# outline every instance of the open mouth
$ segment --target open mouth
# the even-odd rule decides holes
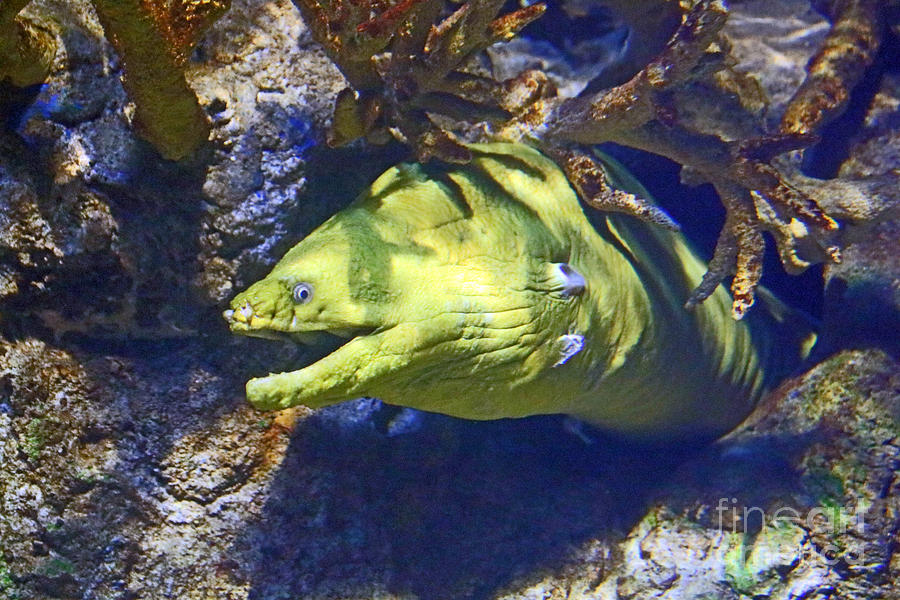
[[[267,329],[254,330],[250,329],[237,331],[236,332],[246,336],[292,343],[317,349],[326,348],[336,349],[356,337],[369,335],[375,332],[375,328],[361,328],[357,329],[346,329],[298,332],[290,332]]]
[[[315,342],[296,370],[270,374],[249,380],[246,388],[248,401],[256,407],[265,410],[280,409],[301,404],[314,409],[361,396],[360,388],[367,386],[380,369],[372,370],[373,361],[378,362],[378,350],[381,346],[385,332],[377,329],[360,329],[351,331],[343,329],[339,334],[329,331],[302,333],[292,333],[263,330],[245,333],[260,337],[304,343]]]
[[[356,337],[370,335],[378,330],[373,327],[332,327],[320,330],[304,331],[286,331],[264,327],[254,327],[245,319],[236,318],[234,309],[230,309],[223,312],[223,316],[233,333],[253,337],[278,341],[285,341],[306,346],[323,347],[337,347]]]
[[[276,410],[302,405],[312,408],[319,408],[375,392],[386,376],[408,361],[409,347],[417,342],[417,326],[346,326],[324,322],[292,322],[288,325],[268,314],[255,311],[248,301],[224,312],[223,315],[233,333],[305,345],[308,350],[299,357],[290,361],[296,370],[272,373],[249,380],[246,385],[247,400],[258,409]],[[284,329],[301,329],[308,327],[312,331],[287,331]]]
[[[264,327],[252,327],[245,319],[235,318],[235,310],[227,310],[222,314],[233,333],[247,336],[281,342],[285,342],[304,347],[304,359],[301,368],[308,366],[334,353],[354,339],[369,336],[378,333],[379,329],[374,327],[332,327],[327,329],[308,331],[286,331]]]
[[[363,328],[335,328],[324,330],[295,332],[264,328],[252,329],[242,324],[229,321],[233,332],[245,336],[292,344],[303,347],[303,361],[298,367],[308,366],[321,359],[335,352],[353,340],[376,334],[379,330],[373,327]]]

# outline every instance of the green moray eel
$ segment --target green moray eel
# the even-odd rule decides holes
[[[532,148],[514,144],[470,145],[474,158],[469,165],[440,167],[404,163],[385,172],[358,199],[293,247],[267,276],[236,297],[224,315],[234,333],[267,337],[329,331],[350,338],[334,352],[302,369],[249,380],[246,387],[248,400],[259,409],[279,409],[299,405],[317,408],[368,395],[392,404],[479,420],[565,413],[601,427],[637,436],[673,438],[720,435],[741,421],[776,378],[798,365],[809,345],[810,334],[792,322],[781,304],[771,298],[742,321],[732,320],[730,297],[722,287],[692,311],[682,305],[706,269],[680,235],[621,215],[597,213],[589,220],[559,166]],[[624,170],[609,161],[609,175],[619,187],[647,194]]]

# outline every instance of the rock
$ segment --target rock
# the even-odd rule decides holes
[[[830,24],[804,0],[754,0],[735,3],[725,28],[725,34],[732,47],[732,52],[737,61],[735,69],[757,80],[765,91],[769,104],[766,121],[771,130],[775,130],[788,102],[805,77],[805,66],[826,36]]]
[[[220,304],[249,283],[281,254],[287,239],[297,234],[297,230],[326,217],[321,207],[312,208],[301,201],[306,182],[305,167],[312,149],[322,140],[322,126],[330,116],[334,96],[345,84],[322,51],[312,44],[297,11],[288,0],[273,2],[245,2],[234,6],[211,30],[197,52],[204,59],[188,72],[188,79],[214,124],[211,139],[213,154],[202,185],[203,207],[199,236],[200,266],[194,280],[203,301]]]
[[[296,238],[328,217],[328,202],[304,203],[307,163],[318,150],[336,93],[344,81],[317,46],[311,44],[296,10],[289,2],[240,2],[213,27],[196,51],[186,73],[214,127],[207,147],[189,162],[175,163],[163,160],[131,131],[129,100],[122,89],[120,65],[87,3],[36,0],[32,8],[57,20],[58,52],[52,76],[20,121],[16,134],[3,136],[0,169],[3,185],[10,190],[0,197],[4,215],[29,210],[34,213],[0,238],[0,290],[16,291],[19,308],[26,307],[58,336],[71,332],[149,338],[189,336],[239,288],[258,278]],[[326,173],[354,169],[347,186],[373,176],[385,165],[385,158],[368,166],[363,152],[360,166],[327,161]],[[57,295],[74,289],[82,295],[63,304]],[[106,280],[77,285],[104,271]]]
[[[824,343],[832,348],[878,346],[896,357],[900,355],[900,295],[900,257],[896,251],[900,244],[900,220],[889,220],[874,227],[867,237],[848,247],[840,264],[829,265],[826,271],[826,323]]]
[[[900,517],[896,511],[898,445],[900,365],[882,353],[871,351],[845,352],[831,357],[800,378],[785,383],[744,424],[699,457],[682,465],[654,508],[623,542],[624,562],[598,590],[609,591],[610,597],[719,598],[757,597],[780,598],[814,597],[835,591],[859,598],[896,595],[889,573],[892,559],[889,538]]]

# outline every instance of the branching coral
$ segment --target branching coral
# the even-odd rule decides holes
[[[816,0],[815,4],[818,10],[832,22],[832,28],[825,41],[807,67],[808,77],[794,95],[781,121],[781,131],[788,133],[812,133],[842,112],[848,102],[851,91],[873,61],[883,36],[883,3],[878,0]]]
[[[154,145],[164,157],[175,160],[186,157],[207,139],[209,127],[196,98],[185,81],[184,68],[191,50],[201,35],[230,5],[230,0],[92,0],[109,39],[121,57],[125,67],[124,85],[136,105],[135,124],[140,134]],[[16,15],[30,0],[13,0],[0,4],[0,80],[9,77],[14,85],[21,86],[39,83],[46,77],[53,54],[53,36]]]
[[[721,0],[653,0],[637,3],[658,29],[672,20],[666,16],[681,15],[681,21],[665,46],[641,70],[619,85],[578,98],[560,99],[545,74],[534,70],[502,82],[476,73],[466,62],[489,43],[510,37],[544,11],[540,4],[497,18],[502,1],[470,0],[441,21],[441,0],[402,0],[395,4],[382,0],[295,0],[315,35],[351,84],[338,98],[330,142],[335,145],[386,130],[412,145],[421,161],[433,156],[453,162],[468,161],[467,151],[455,141],[448,118],[486,123],[486,138],[531,142],[556,158],[587,203],[604,210],[621,211],[670,228],[675,226],[662,211],[641,199],[614,189],[605,179],[603,167],[581,148],[609,141],[665,156],[683,165],[683,178],[693,183],[709,182],[715,187],[728,214],[706,275],[686,303],[690,306],[707,298],[722,280],[732,274],[733,315],[740,319],[753,303],[765,246],[763,232],[771,232],[785,268],[795,273],[815,261],[838,260],[837,223],[822,210],[813,197],[796,187],[771,164],[777,155],[811,145],[817,126],[840,111],[859,68],[870,62],[878,42],[872,28],[879,3],[875,0],[836,0],[826,7],[834,22],[833,33],[810,68],[808,81],[798,93],[779,133],[746,139],[729,139],[704,131],[679,116],[678,107],[694,81],[709,81],[724,92],[738,90],[741,103],[760,103],[755,93],[739,94],[752,87],[732,70],[728,44],[719,34],[728,14]],[[818,101],[821,90],[834,91],[825,102]]]
[[[378,136],[386,131],[414,146],[421,161],[433,156],[452,162],[466,162],[471,156],[448,131],[436,124],[433,114],[470,120],[501,121],[512,117],[517,107],[524,105],[546,88],[545,79],[524,77],[502,83],[464,69],[471,57],[495,42],[509,39],[544,12],[544,5],[538,3],[498,18],[504,0],[471,0],[434,26],[443,8],[443,0],[402,0],[395,4],[378,0],[294,0],[316,38],[341,70],[351,85],[339,95],[329,142],[336,146],[366,135]]]
[[[178,160],[188,155],[207,139],[209,128],[205,117],[194,95],[187,85],[183,71],[189,54],[199,37],[229,6],[229,0],[181,0],[174,2],[159,0],[94,0],[94,5],[108,37],[123,60],[125,68],[124,85],[136,104],[135,123],[140,133],[157,148],[164,157]]]
[[[546,101],[519,120],[509,123],[500,134],[504,137],[529,139],[540,145],[554,147],[572,143],[593,144],[610,141],[663,155],[682,164],[692,180],[713,183],[727,211],[726,222],[706,275],[687,302],[689,306],[708,297],[723,278],[733,272],[734,317],[741,318],[754,301],[754,290],[760,278],[764,241],[761,231],[770,231],[775,238],[784,265],[797,271],[809,265],[798,251],[798,239],[810,234],[820,251],[816,259],[839,257],[831,238],[838,225],[819,208],[814,200],[789,184],[769,162],[775,155],[807,144],[811,138],[797,134],[786,134],[760,139],[727,142],[717,136],[695,131],[680,121],[673,109],[677,96],[688,82],[727,67],[719,33],[727,14],[720,1],[700,1],[688,12],[664,51],[626,83],[587,98]],[[595,166],[568,168],[574,183]],[[645,219],[650,214],[645,207],[634,205],[629,212]]]

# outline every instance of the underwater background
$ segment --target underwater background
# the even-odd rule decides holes
[[[493,136],[509,135],[503,124],[540,130],[509,97],[462,102],[399,95],[388,70],[356,70],[340,50],[355,34],[388,37],[416,2],[321,3],[378,17],[338,31],[341,42],[323,50],[320,31],[304,22],[313,0],[150,1],[16,0],[0,8],[0,600],[58,598],[449,598],[855,598],[897,598],[900,537],[900,45],[900,5],[894,0],[679,2],[663,0],[555,1],[515,38],[505,29],[475,45],[469,70],[505,82],[532,68],[551,80],[559,99],[607,95],[616,129],[615,91],[626,95],[650,65],[667,65],[648,120],[683,135],[684,147],[654,155],[639,123],[597,137],[607,151],[627,165],[707,259],[739,221],[719,191],[696,174],[706,168],[729,183],[744,184],[740,163],[803,191],[842,225],[833,240],[810,208],[772,201],[772,216],[744,216],[765,230],[766,247],[741,244],[720,274],[751,282],[754,261],[762,259],[762,284],[820,323],[820,343],[804,366],[768,395],[741,426],[714,444],[643,444],[557,416],[478,423],[402,409],[367,398],[320,410],[255,411],[245,402],[244,382],[252,376],[297,368],[328,350],[231,335],[220,314],[234,295],[265,275],[291,246],[348,203],[384,169],[402,160],[454,158],[454,139],[477,139],[482,115],[494,122]],[[685,66],[691,41],[690,17],[718,12],[728,19]],[[745,143],[732,163],[703,162],[712,139]],[[780,250],[793,244],[813,257],[801,275]],[[348,83],[362,91],[339,117],[333,107]],[[493,8],[531,22],[535,8],[494,2]],[[417,101],[439,113],[424,130]],[[458,6],[429,2],[444,17]],[[840,245],[839,264],[820,250]],[[785,123],[804,106],[793,130]]]

